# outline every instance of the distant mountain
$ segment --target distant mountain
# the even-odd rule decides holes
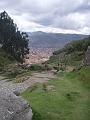
[[[33,33],[29,32],[28,33],[28,34],[30,38],[29,46],[31,47],[40,48],[50,48],[48,47],[53,48],[61,48],[66,44],[74,40],[80,40],[86,37],[87,37],[87,35],[75,34],[69,34],[55,33],[47,33],[39,31],[37,32],[31,32]]]

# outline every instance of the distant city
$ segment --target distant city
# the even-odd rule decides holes
[[[49,60],[50,56],[52,56],[53,52],[57,49],[53,48],[35,48],[31,47],[30,50],[30,52],[26,60],[26,64],[33,64],[42,63],[48,60]]]

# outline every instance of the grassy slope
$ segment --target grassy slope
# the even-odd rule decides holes
[[[18,64],[18,63],[13,57],[8,54],[1,48],[0,49],[0,75],[6,77],[4,78],[8,78],[10,80],[14,80],[16,82],[23,82],[25,78],[26,80],[27,76],[30,76],[31,75],[31,71],[29,70],[24,69],[16,64]]]
[[[30,89],[29,89],[23,93],[22,94],[23,97],[28,100],[32,107],[35,114],[34,115],[33,120],[90,120],[90,114],[89,116],[90,110],[90,93],[89,95],[90,89],[90,68],[82,68],[81,70],[77,72],[63,73],[58,74],[56,79],[52,80],[47,83],[47,85],[52,85],[56,88],[55,89],[54,91],[44,91],[43,85],[41,84],[39,84],[37,88],[33,91],[31,93]]]
[[[66,60],[67,58],[67,65],[72,66],[77,66],[81,65],[82,61],[84,57],[84,54],[81,50],[81,52],[77,51],[75,52],[71,52],[73,53],[67,54]],[[59,61],[60,54],[56,55],[51,56],[49,61],[47,61],[47,63],[53,66],[57,66]]]
[[[61,49],[58,50],[54,52],[50,59],[47,63],[53,65],[53,66],[57,66],[59,61],[59,64],[61,62],[65,63],[66,60],[66,64],[70,66],[77,66],[82,63],[83,58],[84,60],[85,53],[88,47],[89,45],[90,47],[90,35],[89,37],[82,40],[74,41],[67,44]],[[65,56],[62,56],[63,55]]]
[[[13,60],[8,54],[7,56],[7,52],[6,54],[3,49],[0,48],[0,67],[3,67],[11,63],[12,60],[13,62]]]

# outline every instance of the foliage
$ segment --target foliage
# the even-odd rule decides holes
[[[10,62],[14,63],[15,61],[13,57],[5,52],[1,47],[0,49],[0,71],[4,71],[3,70],[7,65],[8,67],[8,64],[12,63]]]
[[[3,49],[12,56],[17,60],[20,62],[23,62],[24,60],[25,55],[29,52],[28,45],[28,37],[26,33],[22,32],[19,31],[16,24],[14,24],[13,20],[10,18],[8,14],[4,11],[4,13],[3,11],[0,15],[0,44],[1,44]]]
[[[8,69],[6,73],[4,73],[4,77],[5,75],[11,82],[12,80],[16,83],[21,83],[27,80],[31,77],[32,72],[30,70],[26,70],[19,67],[15,68],[17,69],[13,68],[12,69],[8,71]]]
[[[85,39],[71,42],[65,45],[64,48],[63,48],[59,50],[54,52],[53,54],[55,55],[59,54],[63,52],[67,52],[65,53],[69,54],[75,51],[81,51],[85,52],[87,49],[89,45],[90,47],[90,36],[86,38]]]
[[[29,88],[30,92],[32,92],[37,89],[37,84],[33,85],[30,87]]]
[[[29,68],[30,70],[35,71],[40,71],[45,70],[45,67],[43,65],[39,64],[32,64]]]
[[[45,82],[43,85],[43,89],[46,93],[47,89],[47,84]]]
[[[89,37],[82,40],[74,41],[65,45],[64,48],[61,49],[54,52],[53,55],[54,56],[51,56],[49,61],[46,63],[53,65],[54,67],[59,66],[61,66],[60,70],[62,67],[63,66],[76,66],[81,65],[85,55],[85,53],[87,49],[90,44],[90,36],[87,36]]]

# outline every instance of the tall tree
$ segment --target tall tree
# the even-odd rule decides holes
[[[2,44],[2,48],[7,52],[17,59],[19,62],[23,62],[24,59],[27,53],[28,54],[29,52],[28,43],[29,39],[28,41],[28,35],[26,33],[22,32],[19,31],[16,24],[15,24],[8,14],[4,11],[4,13],[3,11],[0,15],[0,43]]]

